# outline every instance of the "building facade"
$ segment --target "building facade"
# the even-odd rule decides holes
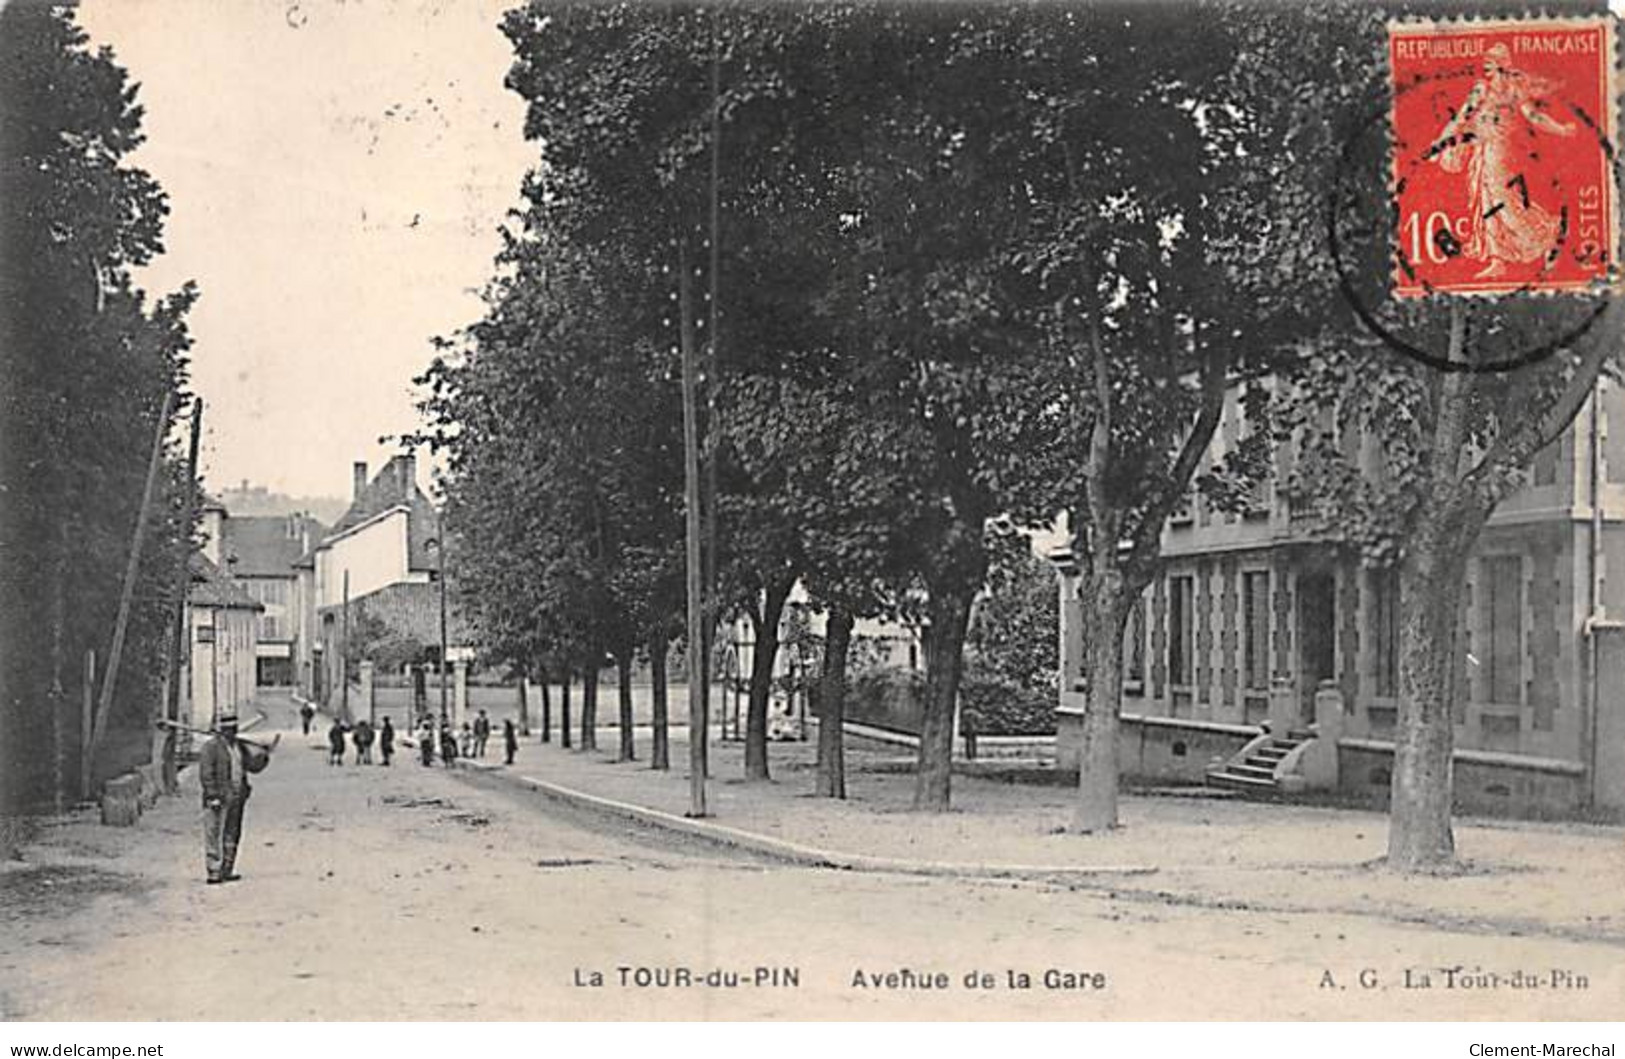
[[[1499,505],[1469,561],[1463,611],[1464,653],[1455,721],[1458,802],[1470,807],[1625,808],[1625,551],[1625,391],[1604,382],[1566,434],[1537,458],[1526,488]],[[1398,708],[1399,594],[1395,570],[1366,568],[1267,483],[1248,515],[1218,513],[1196,497],[1163,528],[1164,569],[1138,603],[1124,637],[1124,727],[1139,738],[1146,718],[1182,747],[1221,745],[1224,732],[1244,741],[1273,711],[1309,727],[1331,691],[1338,711],[1338,786],[1379,795],[1387,787]],[[1083,702],[1080,579],[1062,565],[1060,730],[1063,748],[1076,739]],[[1231,405],[1214,445],[1219,451],[1243,429],[1239,406]]]
[[[187,698],[180,713],[194,729],[211,729],[221,710],[227,708],[239,714],[247,714],[253,704],[256,687],[258,627],[263,607],[204,554],[193,554],[191,561],[191,579],[185,624],[189,647],[182,687]]]
[[[442,600],[441,565],[456,563],[442,551],[439,514],[417,485],[415,457],[405,454],[394,457],[370,480],[366,463],[354,463],[352,504],[339,521],[292,564],[295,572],[290,593],[294,630],[298,643],[293,662],[304,693],[329,706],[343,701],[347,641],[359,635],[364,619],[381,623],[393,639],[421,644],[439,662],[441,609],[447,610],[447,634],[467,654],[467,633],[451,602]]]
[[[258,631],[256,681],[261,686],[290,686],[296,684],[297,661],[301,653],[301,623],[296,619],[297,573],[295,562],[326,534],[323,525],[305,514],[281,516],[232,516],[228,513],[222,522],[223,550],[233,580],[262,605]]]

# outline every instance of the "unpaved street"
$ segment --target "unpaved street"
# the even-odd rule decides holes
[[[320,739],[292,733],[258,783],[248,813],[240,883],[204,887],[193,790],[164,803],[130,831],[76,821],[48,829],[31,855],[33,866],[0,876],[0,1007],[8,1018],[81,1020],[719,1018],[1428,1018],[1523,1019],[1615,1017],[1625,1002],[1619,945],[1561,937],[1455,932],[1368,916],[1241,910],[1097,888],[821,871],[766,863],[562,810],[501,780],[420,767],[408,750],[390,768],[327,767]],[[1442,967],[1497,973],[1497,984],[1448,986]],[[289,725],[291,708],[271,699],[274,724]],[[1529,989],[1510,983],[1517,970],[1542,979]]]

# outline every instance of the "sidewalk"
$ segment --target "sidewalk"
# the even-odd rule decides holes
[[[955,775],[952,811],[941,815],[912,812],[913,775],[898,770],[905,755],[866,748],[848,750],[848,801],[813,797],[815,747],[810,743],[773,743],[769,748],[772,782],[744,782],[741,744],[712,742],[707,820],[684,820],[689,804],[686,732],[673,731],[670,772],[651,771],[647,730],[639,730],[637,763],[615,764],[616,733],[600,731],[598,752],[565,751],[527,738],[512,769],[502,766],[498,743],[472,766],[601,811],[635,817],[652,826],[695,833],[789,861],[853,869],[987,877],[1035,877],[1072,888],[1093,888],[1165,902],[1286,912],[1320,911],[1419,922],[1470,932],[1526,934],[1625,943],[1625,827],[1460,819],[1455,832],[1464,871],[1447,877],[1401,878],[1371,866],[1385,852],[1387,818],[1376,812],[1233,800],[1195,789],[1187,793],[1125,794],[1121,803],[1122,828],[1107,835],[1068,834],[1073,791],[1067,786],[1033,786]]]

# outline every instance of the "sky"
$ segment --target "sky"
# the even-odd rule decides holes
[[[491,274],[502,221],[539,149],[522,138],[523,101],[502,87],[512,53],[496,25],[510,0],[84,0],[78,18],[96,44],[108,44],[139,86],[147,142],[128,159],[156,176],[170,198],[164,255],[137,278],[156,295],[195,279],[202,295],[191,315],[193,388],[205,398],[204,477],[214,490],[248,482],[293,495],[348,497],[352,462],[365,459],[374,471],[396,450],[377,441],[419,426],[411,381],[433,358],[430,340],[473,322],[482,314],[477,292]]]

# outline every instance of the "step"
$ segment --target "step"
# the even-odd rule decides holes
[[[1216,772],[1207,774],[1208,783],[1262,791],[1274,791],[1277,786],[1273,779],[1262,779],[1255,777],[1237,774],[1233,772]]]
[[[1253,776],[1275,780],[1275,770],[1271,767],[1257,765],[1250,763],[1234,764],[1223,770],[1235,774]]]

